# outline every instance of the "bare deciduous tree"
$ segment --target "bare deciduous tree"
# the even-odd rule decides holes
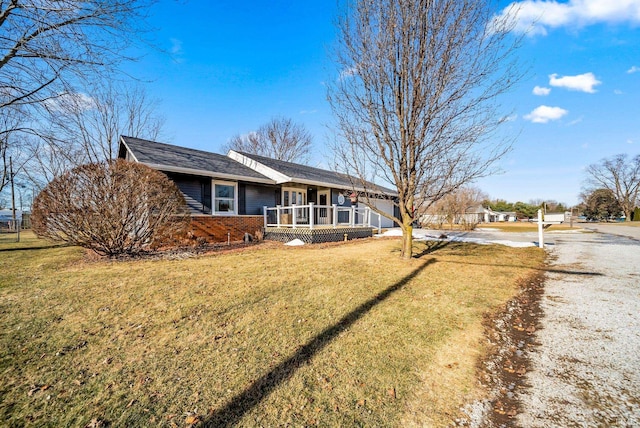
[[[234,136],[230,141],[223,149],[227,151],[231,149],[238,151],[264,156],[284,161],[306,163],[312,144],[312,136],[303,125],[294,123],[290,118],[277,117],[271,120],[256,131],[243,136],[239,135]]]
[[[111,72],[118,63],[126,58],[126,53],[133,40],[139,40],[144,14],[151,0],[65,0],[51,1],[29,0],[0,1],[0,37],[2,41],[0,49],[0,109],[10,106],[25,105],[37,105],[66,93],[65,87],[74,83],[77,79],[96,74],[103,76]]]
[[[35,199],[32,214],[32,228],[38,236],[69,243],[91,249],[99,254],[111,256],[122,254],[133,254],[182,236],[187,230],[190,218],[184,197],[173,182],[160,172],[144,165],[119,160],[82,165],[51,181]]]
[[[334,58],[343,73],[329,86],[328,95],[340,131],[335,149],[339,160],[348,173],[359,178],[357,185],[366,187],[366,180],[390,182],[398,191],[399,217],[394,218],[403,230],[402,258],[412,257],[412,226],[419,204],[431,204],[473,180],[494,172],[493,165],[509,148],[508,141],[496,137],[496,130],[508,117],[499,110],[497,97],[510,89],[521,76],[513,54],[519,40],[510,34],[514,22],[512,17],[497,18],[488,0],[353,0],[347,2],[346,14],[339,22],[339,44]]]
[[[85,92],[65,95],[49,103],[49,113],[46,122],[49,126],[40,136],[38,145],[32,149],[33,159],[30,175],[32,181],[49,181],[71,168],[87,163],[96,163],[116,158],[120,135],[157,140],[162,130],[163,120],[155,111],[155,100],[150,100],[143,88],[139,86],[105,82],[93,86]],[[42,180],[37,180],[38,175],[42,176]]]
[[[14,150],[14,148],[22,145],[16,141],[27,137],[24,134],[27,128],[23,123],[24,119],[19,108],[8,108],[4,109],[0,109],[0,156],[2,164],[0,166],[0,194],[10,180],[9,169],[9,158],[12,157],[14,174],[20,174],[29,158],[27,150]]]
[[[603,188],[611,191],[621,208],[626,217],[626,221],[631,221],[631,214],[636,206],[639,202],[640,190],[640,154],[630,159],[627,154],[620,154],[609,158],[604,158],[598,163],[590,165],[586,168],[587,177],[586,184],[590,191]]]
[[[20,158],[19,173],[30,149],[38,146],[35,140],[40,138],[42,130],[50,127],[47,123],[43,123],[41,115],[60,99],[75,93],[73,88],[87,82],[93,82],[113,78],[122,62],[131,60],[132,46],[143,39],[146,30],[144,22],[148,8],[156,0],[9,0],[0,2],[0,108],[0,139],[3,152],[11,155],[15,163]],[[53,153],[43,153],[42,158],[51,157]],[[15,125],[7,127],[7,120]],[[4,181],[4,173],[0,182]]]
[[[481,205],[482,201],[488,199],[488,195],[476,187],[463,187],[446,195],[436,202],[431,204],[426,214],[425,218],[430,219],[437,219],[441,226],[444,222],[448,222],[450,229],[453,229],[455,224],[459,225],[467,230],[471,230],[475,228],[477,224],[482,219],[478,219],[477,214],[468,214],[468,209],[477,207]]]

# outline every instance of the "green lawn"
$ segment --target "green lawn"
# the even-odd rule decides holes
[[[87,258],[83,250],[73,247],[52,247],[26,234],[20,246],[0,240],[0,418],[7,426],[84,426],[91,422],[122,426],[228,425],[253,426],[372,426],[448,425],[457,416],[460,405],[484,393],[478,389],[476,366],[483,353],[483,316],[501,307],[518,291],[518,284],[536,273],[542,265],[545,253],[539,249],[455,244],[435,249],[418,242],[416,249],[424,254],[408,262],[399,259],[399,240],[364,240],[337,245],[288,248],[278,244],[263,244],[237,252],[216,254],[183,260],[111,262]]]

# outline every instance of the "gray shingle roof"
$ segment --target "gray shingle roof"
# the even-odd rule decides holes
[[[359,180],[349,176],[349,175],[327,170],[289,162],[274,159],[244,152],[237,152],[242,155],[290,177],[292,182],[314,182],[328,184],[347,189],[354,187],[358,188],[362,186]],[[372,183],[367,182],[367,190],[372,191],[377,191],[389,194],[394,194],[397,192]]]
[[[120,157],[124,157],[124,150],[128,149],[139,162],[150,165],[159,170],[189,172],[195,174],[207,173],[208,176],[233,178],[264,183],[276,183],[274,180],[235,160],[223,155],[131,137],[121,136]],[[362,187],[359,182],[348,175],[322,169],[242,152],[238,152],[243,156],[270,168],[290,178],[292,183],[314,183],[346,189]],[[366,190],[384,193],[388,195],[396,195],[395,191],[368,182]]]
[[[209,172],[213,177],[217,174],[228,176],[244,177],[248,179],[254,179],[263,182],[267,181],[272,182],[269,178],[223,155],[146,140],[132,137],[122,136],[121,140],[140,163],[153,165],[161,170],[163,166],[172,169],[184,169]]]

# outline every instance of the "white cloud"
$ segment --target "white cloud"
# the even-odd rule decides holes
[[[317,109],[312,109],[314,110],[301,110],[299,113],[300,115],[313,114],[317,113]]]
[[[628,70],[627,71],[628,74],[632,74],[635,73],[640,72],[640,67],[634,65]]]
[[[568,123],[569,126],[573,126],[582,122],[583,121],[583,117],[578,118]]]
[[[174,38],[170,38],[171,45],[170,49],[170,53],[172,58],[174,62],[179,64],[184,62],[183,53],[184,53],[183,48],[183,43],[181,40]]]
[[[65,94],[60,94],[55,98],[49,99],[43,102],[49,110],[59,112],[74,112],[86,110],[90,110],[96,107],[96,101],[88,95],[84,93],[63,93]]]
[[[535,109],[530,113],[524,116],[525,119],[530,121],[534,123],[547,123],[550,121],[557,120],[561,118],[566,115],[568,111],[559,107],[552,107],[541,105]]]
[[[183,53],[183,44],[181,40],[175,38],[170,38],[171,46],[170,52],[175,55],[179,55]]]
[[[511,16],[516,18],[515,28],[516,31],[533,35],[546,35],[549,29],[558,28],[564,26],[578,28],[600,23],[613,24],[627,23],[640,24],[640,1],[636,0],[569,0],[563,3],[553,0],[525,0],[513,2],[501,11],[500,17]]]
[[[601,84],[602,82],[598,80],[593,73],[590,72],[574,76],[564,76],[560,77],[556,74],[551,74],[549,77],[549,85],[556,87],[562,87],[570,90],[579,91],[590,93],[596,93],[594,86]]]
[[[352,77],[357,74],[359,70],[359,66],[356,65],[348,68],[340,72],[340,80],[344,80]]]
[[[551,90],[550,88],[543,87],[539,86],[535,86],[532,92],[534,95],[541,96],[546,96],[550,94]]]
[[[612,92],[616,95],[621,95],[625,93],[622,90],[616,89]]]

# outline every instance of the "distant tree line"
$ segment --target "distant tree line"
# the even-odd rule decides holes
[[[489,200],[487,199],[483,201],[483,206],[499,212],[515,212],[518,219],[530,219],[537,218],[537,212],[540,208],[545,212],[567,212],[569,209],[564,203],[553,200],[533,200],[526,203],[520,201],[513,203],[500,199]]]

